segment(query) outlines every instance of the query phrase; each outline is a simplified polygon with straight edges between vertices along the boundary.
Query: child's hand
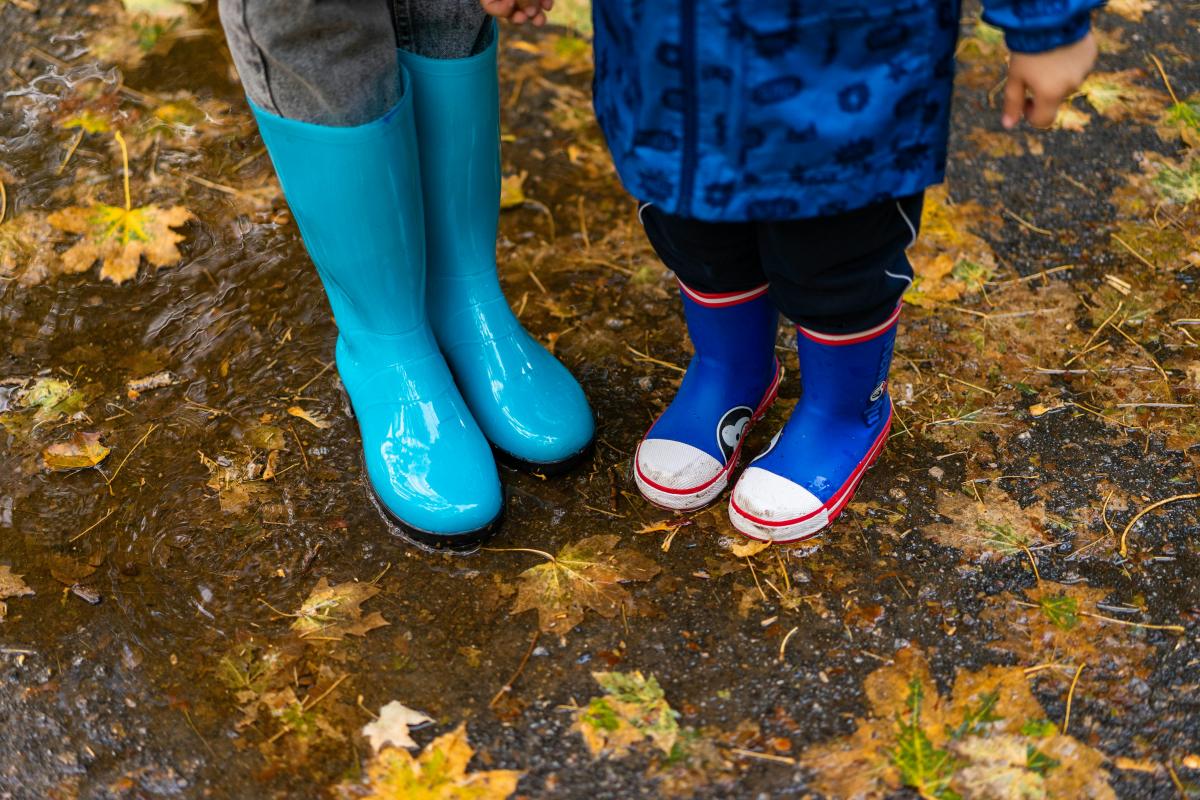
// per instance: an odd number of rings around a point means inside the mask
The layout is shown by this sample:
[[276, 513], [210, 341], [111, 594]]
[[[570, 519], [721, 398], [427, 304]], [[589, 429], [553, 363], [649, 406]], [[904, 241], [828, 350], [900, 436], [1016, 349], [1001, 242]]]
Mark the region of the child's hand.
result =
[[1089, 33], [1086, 37], [1072, 44], [1042, 53], [1012, 53], [1009, 65], [1002, 120], [1003, 128], [1010, 129], [1015, 127], [1023, 115], [1034, 127], [1047, 128], [1053, 124], [1061, 102], [1078, 88], [1096, 61], [1098, 48], [1093, 35]]
[[502, 19], [506, 19], [513, 23], [521, 24], [527, 21], [539, 27], [546, 23], [546, 12], [550, 11], [553, 5], [553, 0], [480, 0], [482, 6], [487, 14]]

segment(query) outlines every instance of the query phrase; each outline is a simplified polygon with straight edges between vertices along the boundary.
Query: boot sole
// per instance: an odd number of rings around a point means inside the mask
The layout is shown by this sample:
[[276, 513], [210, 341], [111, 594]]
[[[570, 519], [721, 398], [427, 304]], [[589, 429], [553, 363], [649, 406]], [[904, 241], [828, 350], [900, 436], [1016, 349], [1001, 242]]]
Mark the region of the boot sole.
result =
[[824, 520], [814, 519], [812, 527], [802, 524], [781, 524], [777, 526], [783, 529], [794, 528], [794, 532], [777, 537], [764, 534], [763, 528], [771, 525], [765, 521], [750, 518], [730, 500], [728, 511], [731, 524], [744, 537], [755, 541], [779, 544], [795, 544], [817, 537], [829, 529], [853, 498], [869, 470], [873, 468], [882, 455], [889, 437], [891, 418], [890, 414], [875, 444], [869, 458], [858, 474], [852, 476], [835, 495], [839, 500], [833, 505], [813, 512], [814, 517], [823, 511], [826, 515]]
[[385, 518], [395, 530], [397, 536], [410, 544], [428, 552], [464, 554], [472, 553], [496, 535], [502, 526], [506, 515], [507, 497], [496, 517], [486, 525], [476, 530], [452, 534], [439, 534], [418, 528], [405, 521], [389, 510], [372, 487], [370, 495], [374, 503]]
[[584, 463], [590, 461], [594, 453], [595, 447], [594, 436], [584, 447], [575, 453], [561, 460], [552, 462], [540, 462], [525, 460], [511, 453], [493, 445], [493, 452], [497, 462], [505, 467], [542, 477], [559, 477], [573, 471]]
[[[741, 458], [743, 445], [751, 430], [768, 412], [778, 398], [778, 391], [784, 377], [784, 367], [776, 360], [776, 370], [775, 375], [751, 417], [743, 434], [725, 467], [707, 483], [698, 488], [683, 490], [657, 486], [643, 476], [637, 462], [641, 446], [640, 441], [631, 463], [631, 471], [640, 494], [655, 507], [676, 513], [690, 513], [709, 507], [719, 499], [729, 484], [729, 480], [736, 470]], [[647, 489], [665, 498], [670, 496], [671, 502], [654, 497]], [[653, 429], [653, 423], [647, 433]]]

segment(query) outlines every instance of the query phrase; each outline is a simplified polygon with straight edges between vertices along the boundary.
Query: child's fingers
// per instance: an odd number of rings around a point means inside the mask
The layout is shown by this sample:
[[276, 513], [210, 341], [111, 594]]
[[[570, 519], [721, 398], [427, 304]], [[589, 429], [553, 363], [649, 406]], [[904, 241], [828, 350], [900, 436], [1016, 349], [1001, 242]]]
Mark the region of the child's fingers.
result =
[[1041, 91], [1036, 93], [1026, 110], [1025, 116], [1032, 126], [1039, 128], [1048, 128], [1054, 123], [1062, 96], [1056, 92]]
[[1025, 111], [1026, 85], [1021, 76], [1009, 73], [1005, 87], [1002, 117], [1002, 126], [1006, 129], [1011, 129], [1016, 126]]
[[516, 0], [519, 7], [525, 18], [530, 21], [536, 26], [544, 25], [545, 21], [545, 15], [541, 5], [541, 0]]
[[516, 0], [480, 0], [483, 10], [488, 14], [494, 17], [503, 18], [507, 18], [512, 15], [515, 5]]

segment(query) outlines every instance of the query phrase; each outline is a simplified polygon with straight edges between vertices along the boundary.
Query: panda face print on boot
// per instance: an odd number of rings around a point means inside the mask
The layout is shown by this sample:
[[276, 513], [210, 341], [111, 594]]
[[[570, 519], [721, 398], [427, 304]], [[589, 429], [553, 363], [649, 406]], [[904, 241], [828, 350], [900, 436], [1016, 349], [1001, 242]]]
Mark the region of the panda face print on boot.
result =
[[729, 514], [734, 527], [750, 538], [780, 542], [793, 542], [809, 538], [828, 526], [849, 502], [867, 470], [879, 456], [887, 440], [891, 419], [891, 406], [887, 383], [900, 307], [880, 326], [855, 334], [827, 335], [799, 327], [797, 340], [804, 393], [785, 426], [738, 480], [730, 502]]
[[705, 294], [680, 284], [688, 330], [695, 352], [677, 395], [641, 441], [634, 459], [634, 477], [639, 490], [652, 503], [671, 510], [695, 510], [712, 502], [722, 493], [737, 462], [746, 433], [774, 402], [782, 372], [773, 354], [779, 316], [766, 296], [767, 286], [726, 294]]

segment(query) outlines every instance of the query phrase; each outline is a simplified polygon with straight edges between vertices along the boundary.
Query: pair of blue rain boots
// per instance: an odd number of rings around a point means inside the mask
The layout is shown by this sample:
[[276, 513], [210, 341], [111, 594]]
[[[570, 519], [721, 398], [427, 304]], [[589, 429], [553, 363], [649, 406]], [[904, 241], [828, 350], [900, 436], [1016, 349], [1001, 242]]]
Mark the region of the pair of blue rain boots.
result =
[[[887, 382], [900, 310], [899, 306], [887, 321], [870, 329], [846, 335], [828, 335], [797, 326], [797, 346], [804, 392], [786, 424], [737, 480], [728, 506], [733, 527], [750, 538], [784, 543], [804, 540], [822, 531], [843, 510], [886, 442], [892, 414]], [[685, 314], [695, 353], [675, 399], [642, 440], [635, 458], [635, 478], [641, 491], [650, 501], [672, 510], [695, 510], [717, 499], [736, 466], [745, 432], [772, 404], [782, 375], [773, 355], [778, 316], [763, 287], [741, 294], [705, 295], [681, 284]]]
[[252, 104], [259, 128], [307, 248], [324, 285], [338, 326], [336, 363], [360, 426], [369, 481], [383, 508], [409, 537], [427, 546], [455, 549], [472, 548], [493, 533], [503, 517], [504, 497], [496, 466], [496, 456], [548, 474], [568, 469], [588, 454], [594, 433], [593, 417], [582, 390], [568, 370], [521, 328], [504, 297], [496, 274], [495, 247], [500, 195], [499, 112], [495, 34], [488, 50], [465, 59], [435, 60], [400, 51], [402, 100], [382, 117], [358, 127], [328, 127], [280, 118]]

